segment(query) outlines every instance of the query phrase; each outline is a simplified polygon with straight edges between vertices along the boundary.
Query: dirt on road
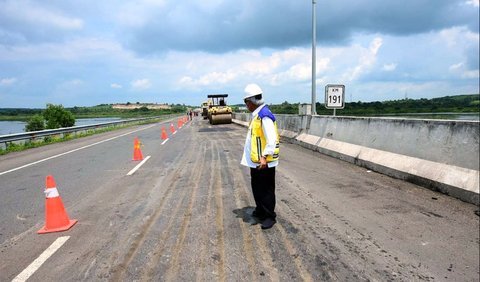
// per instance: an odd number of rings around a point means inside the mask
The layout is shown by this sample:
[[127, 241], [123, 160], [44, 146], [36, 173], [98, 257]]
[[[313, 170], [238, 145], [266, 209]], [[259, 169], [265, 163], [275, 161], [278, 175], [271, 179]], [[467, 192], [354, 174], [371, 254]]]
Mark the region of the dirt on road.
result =
[[[288, 143], [281, 143], [280, 163], [277, 169], [277, 223], [272, 229], [262, 230], [251, 214], [255, 206], [250, 188], [249, 169], [239, 165], [246, 129], [235, 124], [211, 126], [199, 117], [184, 127], [164, 145], [151, 151], [151, 159], [131, 177], [119, 174], [100, 183], [93, 193], [86, 194], [71, 208], [70, 213], [78, 215], [79, 223], [68, 232], [70, 240], [32, 276], [31, 281], [49, 280], [64, 281], [479, 281], [479, 217], [473, 213], [477, 207], [405, 182], [387, 177]], [[44, 250], [35, 246], [49, 243], [60, 234], [41, 236], [32, 235], [37, 226], [2, 245], [0, 280], [10, 280]], [[30, 249], [34, 251], [26, 254], [20, 253]]]

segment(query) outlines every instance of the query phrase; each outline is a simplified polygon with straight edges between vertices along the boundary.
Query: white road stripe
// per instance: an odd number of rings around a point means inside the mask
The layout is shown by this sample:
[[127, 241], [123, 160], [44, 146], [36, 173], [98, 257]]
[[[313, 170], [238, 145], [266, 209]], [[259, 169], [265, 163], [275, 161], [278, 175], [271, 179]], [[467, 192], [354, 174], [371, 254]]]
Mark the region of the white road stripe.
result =
[[172, 135], [174, 135], [178, 132], [176, 130], [175, 133], [174, 131]]
[[152, 156], [147, 156], [145, 159], [136, 166], [128, 173], [127, 172], [127, 176], [134, 174], [136, 171], [137, 170]]
[[106, 142], [125, 136], [130, 134], [156, 126], [156, 124], [154, 124], [154, 125], [129, 132], [118, 136], [103, 140], [92, 144], [75, 149], [59, 154], [43, 159], [24, 165], [13, 169], [2, 172], [0, 172], [0, 175], [6, 174], [14, 171], [34, 165], [52, 159], [71, 153], [84, 149], [100, 144]]
[[39, 269], [43, 263], [59, 249], [70, 237], [71, 236], [64, 236], [56, 239], [47, 249], [24, 270], [11, 281], [14, 282], [21, 282], [25, 281]]
[[161, 144], [162, 145], [163, 145], [170, 139], [168, 138], [164, 140]]

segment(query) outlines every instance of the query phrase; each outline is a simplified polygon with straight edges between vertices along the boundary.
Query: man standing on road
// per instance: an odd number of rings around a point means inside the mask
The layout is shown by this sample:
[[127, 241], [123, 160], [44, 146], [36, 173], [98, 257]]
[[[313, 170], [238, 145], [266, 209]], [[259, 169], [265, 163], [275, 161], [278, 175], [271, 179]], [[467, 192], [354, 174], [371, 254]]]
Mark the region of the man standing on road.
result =
[[245, 94], [244, 101], [248, 110], [252, 113], [241, 162], [242, 165], [250, 167], [251, 181], [252, 190], [256, 205], [256, 207], [252, 215], [260, 220], [262, 229], [270, 229], [276, 222], [276, 214], [274, 210], [276, 202], [275, 195], [275, 168], [278, 164], [279, 144], [279, 137], [275, 117], [269, 109], [264, 103], [262, 96], [263, 90], [256, 84], [248, 84], [245, 89]]

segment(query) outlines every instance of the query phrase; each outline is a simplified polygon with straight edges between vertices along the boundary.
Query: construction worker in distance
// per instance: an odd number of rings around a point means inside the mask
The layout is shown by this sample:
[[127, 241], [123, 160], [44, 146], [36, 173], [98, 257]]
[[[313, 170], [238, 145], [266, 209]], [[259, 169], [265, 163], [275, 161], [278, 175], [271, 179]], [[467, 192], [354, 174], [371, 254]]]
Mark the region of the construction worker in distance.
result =
[[279, 137], [275, 117], [264, 102], [262, 95], [264, 91], [256, 84], [248, 84], [245, 88], [245, 92], [244, 101], [246, 106], [251, 113], [251, 120], [246, 138], [241, 164], [250, 168], [252, 192], [255, 200], [256, 208], [251, 215], [260, 221], [262, 229], [270, 229], [276, 222], [275, 203], [276, 205], [275, 190], [275, 168], [278, 164], [279, 144]]

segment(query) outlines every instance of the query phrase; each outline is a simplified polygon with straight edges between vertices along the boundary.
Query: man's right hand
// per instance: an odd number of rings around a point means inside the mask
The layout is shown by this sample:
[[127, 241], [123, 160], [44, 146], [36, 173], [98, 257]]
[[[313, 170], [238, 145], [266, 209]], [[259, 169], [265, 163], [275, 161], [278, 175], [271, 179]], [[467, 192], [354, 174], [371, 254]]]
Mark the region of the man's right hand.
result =
[[258, 168], [256, 169], [262, 170], [260, 169], [264, 169], [268, 167], [267, 164], [266, 157], [264, 156], [263, 155], [260, 159], [260, 165], [256, 167]]

